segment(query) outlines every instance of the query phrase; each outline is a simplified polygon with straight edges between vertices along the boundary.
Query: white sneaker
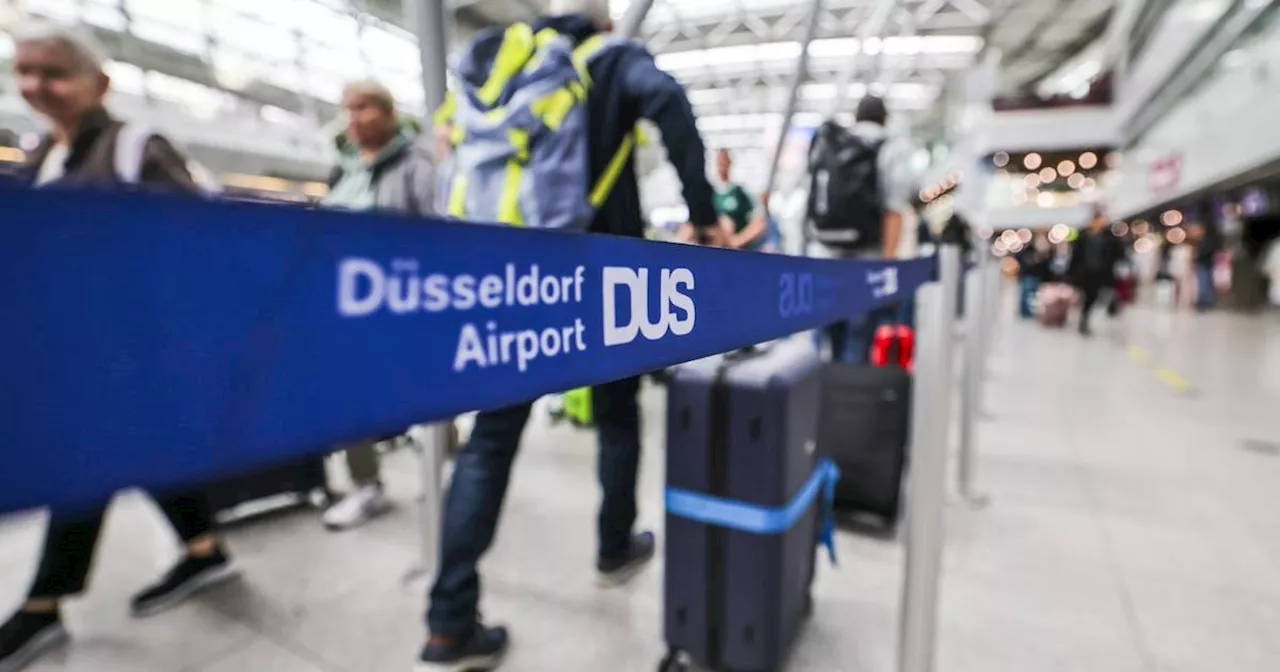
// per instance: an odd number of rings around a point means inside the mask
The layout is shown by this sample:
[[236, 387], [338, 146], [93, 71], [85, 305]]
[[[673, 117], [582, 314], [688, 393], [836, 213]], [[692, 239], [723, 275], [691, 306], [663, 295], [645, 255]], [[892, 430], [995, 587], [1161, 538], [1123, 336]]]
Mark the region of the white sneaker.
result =
[[348, 495], [325, 511], [323, 518], [324, 525], [331, 530], [337, 531], [356, 527], [388, 510], [391, 506], [380, 485], [370, 485], [362, 487]]

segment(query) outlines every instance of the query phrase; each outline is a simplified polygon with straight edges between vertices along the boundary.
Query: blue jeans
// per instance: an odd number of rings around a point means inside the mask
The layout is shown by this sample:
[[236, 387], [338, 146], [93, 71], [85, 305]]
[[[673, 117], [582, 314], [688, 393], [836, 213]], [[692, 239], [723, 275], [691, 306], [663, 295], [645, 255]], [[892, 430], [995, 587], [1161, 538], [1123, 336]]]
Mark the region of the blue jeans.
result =
[[[532, 401], [478, 414], [470, 440], [457, 457], [445, 504], [442, 525], [440, 567], [431, 593], [427, 621], [432, 634], [453, 637], [466, 635], [476, 622], [481, 585], [476, 565], [492, 544], [516, 452], [531, 410]], [[592, 401], [599, 441], [598, 476], [604, 495], [598, 518], [599, 556], [603, 559], [624, 559], [631, 552], [632, 528], [637, 516], [636, 490], [640, 452], [639, 378], [630, 378], [592, 387]]]
[[877, 328], [884, 324], [912, 324], [910, 312], [912, 301], [875, 308], [862, 315], [830, 324], [823, 328], [823, 333], [831, 346], [831, 361], [864, 365], [869, 363], [871, 343]]
[[1197, 298], [1196, 307], [1201, 310], [1211, 309], [1214, 305], [1216, 301], [1215, 290], [1213, 280], [1213, 264], [1197, 264], [1196, 268], [1197, 286]]
[[1039, 279], [1029, 276], [1023, 276], [1019, 278], [1019, 312], [1022, 318], [1030, 318], [1034, 316], [1032, 303], [1037, 289], [1040, 283]]

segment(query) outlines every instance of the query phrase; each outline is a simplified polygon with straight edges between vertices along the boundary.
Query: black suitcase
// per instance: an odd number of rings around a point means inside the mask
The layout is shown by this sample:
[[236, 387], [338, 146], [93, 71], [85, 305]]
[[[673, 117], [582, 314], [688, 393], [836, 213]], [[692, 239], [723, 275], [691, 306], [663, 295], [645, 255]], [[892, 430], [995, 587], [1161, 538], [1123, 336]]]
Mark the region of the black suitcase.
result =
[[331, 500], [323, 457], [311, 457], [303, 460], [293, 461], [218, 480], [204, 489], [216, 519], [222, 525], [234, 524], [304, 506], [322, 507]]
[[666, 519], [664, 599], [664, 635], [671, 650], [659, 670], [684, 670], [686, 654], [699, 666], [717, 672], [761, 672], [781, 670], [801, 624], [812, 608], [810, 589], [814, 574], [815, 544], [819, 534], [821, 497], [803, 511], [791, 527], [777, 534], [760, 534], [707, 524], [673, 513], [673, 491], [709, 495], [759, 507], [782, 507], [789, 503], [813, 476], [817, 459], [815, 447], [822, 367], [811, 345], [794, 343], [778, 345], [766, 351], [701, 360], [676, 368], [669, 386], [667, 438], [668, 513]]
[[903, 475], [906, 468], [910, 426], [912, 380], [909, 373], [898, 367], [874, 367], [854, 364], [828, 363], [823, 368], [823, 389], [818, 437], [818, 452], [836, 462], [843, 474], [836, 488], [835, 510], [843, 514], [872, 514], [889, 530], [895, 528], [899, 517]]

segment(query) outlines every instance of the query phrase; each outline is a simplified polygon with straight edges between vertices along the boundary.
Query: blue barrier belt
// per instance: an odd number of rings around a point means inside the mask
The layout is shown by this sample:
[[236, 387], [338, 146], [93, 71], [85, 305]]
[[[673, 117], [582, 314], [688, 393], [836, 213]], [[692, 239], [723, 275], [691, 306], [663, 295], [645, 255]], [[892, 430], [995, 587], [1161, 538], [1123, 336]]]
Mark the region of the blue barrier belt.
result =
[[573, 234], [425, 219], [124, 193], [36, 191], [0, 187], [0, 248], [9, 252], [0, 268], [5, 297], [0, 317], [0, 512], [43, 506], [91, 508], [128, 486], [157, 490], [191, 487], [224, 476], [323, 455], [335, 445], [395, 433], [410, 425], [527, 401], [547, 393], [623, 378], [817, 327], [902, 300], [931, 276], [933, 260], [837, 261], [751, 253], [600, 235]]
[[789, 530], [808, 510], [819, 493], [823, 495], [820, 536], [816, 541], [827, 548], [832, 565], [836, 564], [836, 552], [834, 542], [834, 499], [835, 487], [840, 477], [840, 471], [836, 464], [828, 458], [821, 458], [807, 481], [786, 505], [781, 507], [768, 507], [750, 504], [672, 487], [666, 488], [665, 503], [667, 512], [677, 517], [724, 528], [763, 535], [777, 535]]

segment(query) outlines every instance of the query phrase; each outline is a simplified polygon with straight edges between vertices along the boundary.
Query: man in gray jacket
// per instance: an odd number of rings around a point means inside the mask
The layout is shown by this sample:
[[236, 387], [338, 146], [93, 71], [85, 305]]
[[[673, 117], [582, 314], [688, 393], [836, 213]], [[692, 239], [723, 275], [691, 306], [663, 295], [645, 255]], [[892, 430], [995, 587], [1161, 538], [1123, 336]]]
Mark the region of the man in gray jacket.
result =
[[[359, 81], [347, 85], [343, 91], [342, 106], [346, 119], [346, 130], [335, 139], [340, 159], [330, 179], [330, 193], [320, 202], [324, 206], [357, 210], [378, 210], [426, 216], [435, 213], [437, 179], [434, 161], [429, 151], [417, 143], [418, 128], [413, 121], [403, 121], [398, 117], [393, 96], [385, 86], [373, 81]], [[388, 507], [380, 477], [380, 467], [374, 441], [365, 441], [344, 448], [354, 489], [324, 514], [324, 523], [329, 529], [338, 530], [354, 527], [385, 511]]]

